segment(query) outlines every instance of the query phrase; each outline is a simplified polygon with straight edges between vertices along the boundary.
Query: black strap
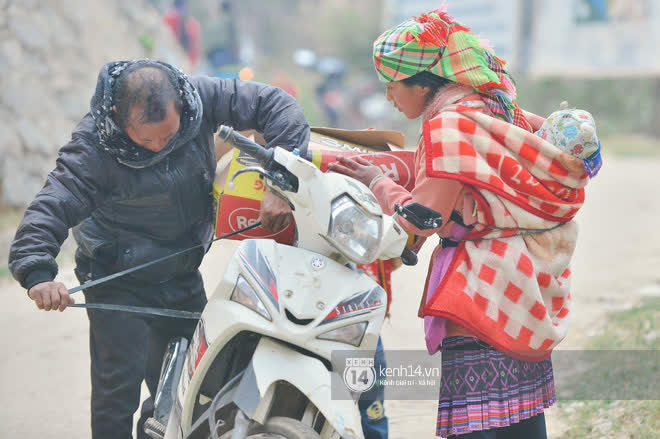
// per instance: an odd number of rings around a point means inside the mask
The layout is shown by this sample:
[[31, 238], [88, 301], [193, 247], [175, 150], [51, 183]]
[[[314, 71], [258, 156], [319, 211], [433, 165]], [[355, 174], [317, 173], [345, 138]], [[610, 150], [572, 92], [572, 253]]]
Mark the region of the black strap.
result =
[[[72, 307], [127, 312], [146, 315], [197, 320], [201, 317], [201, 313], [196, 312], [149, 307], [144, 307], [114, 304], [96, 303], [83, 303], [68, 305]], [[69, 290], [69, 294], [94, 286], [101, 284], [144, 268], [195, 249], [232, 236], [257, 227], [261, 225], [261, 221], [254, 224], [203, 243], [161, 258], [110, 275], [96, 280], [85, 283]]]
[[479, 238], [441, 238], [440, 242], [443, 247], [457, 247], [459, 243], [463, 241], [467, 242], [472, 241], [482, 241], [500, 239], [512, 237], [534, 235], [543, 233], [554, 230], [568, 223], [561, 222], [552, 227], [543, 229], [523, 228], [507, 228], [485, 225], [484, 226], [494, 231], [511, 231], [520, 232], [511, 235], [499, 236], [488, 238], [481, 237]]
[[260, 221], [249, 226], [200, 244], [194, 246], [184, 250], [157, 259], [107, 276], [93, 281], [87, 282], [79, 286], [73, 288], [68, 291], [71, 294], [106, 282], [123, 276], [158, 263], [168, 259], [198, 248], [203, 247], [216, 241], [224, 239], [257, 227], [261, 225]]
[[453, 210], [450, 216], [450, 221], [452, 221], [457, 224], [464, 227], [467, 227], [463, 221], [462, 215], [457, 211]]
[[448, 238], [444, 237], [445, 238], [440, 238], [440, 243], [443, 248], [453, 247], [457, 247], [460, 241], [453, 240], [452, 238]]
[[81, 304], [73, 304], [68, 307], [73, 307], [104, 310], [128, 312], [140, 314], [166, 317], [198, 320], [201, 316], [201, 312], [196, 312], [150, 307], [142, 307], [125, 305], [93, 303], [85, 303]]
[[[443, 248], [457, 247], [461, 241], [456, 239], [447, 237], [442, 237], [444, 238], [440, 238], [440, 243]], [[462, 215], [458, 211], [452, 210], [450, 217], [450, 221], [451, 221], [463, 227], [473, 228], [471, 226], [467, 226], [463, 221]]]
[[[511, 228], [483, 225], [493, 231], [511, 231], [520, 232], [512, 235], [489, 238], [474, 238], [470, 239], [454, 238], [444, 237], [446, 238], [440, 238], [440, 243], [443, 248], [453, 247], [457, 247], [461, 241], [473, 241], [490, 240], [510, 237], [519, 236], [525, 236], [538, 234], [554, 230], [562, 226], [567, 223], [560, 222], [557, 224], [549, 228], [540, 229], [516, 227]], [[468, 226], [464, 224], [462, 217], [458, 211], [455, 210], [451, 212], [450, 220], [464, 227], [472, 228], [474, 226]]]

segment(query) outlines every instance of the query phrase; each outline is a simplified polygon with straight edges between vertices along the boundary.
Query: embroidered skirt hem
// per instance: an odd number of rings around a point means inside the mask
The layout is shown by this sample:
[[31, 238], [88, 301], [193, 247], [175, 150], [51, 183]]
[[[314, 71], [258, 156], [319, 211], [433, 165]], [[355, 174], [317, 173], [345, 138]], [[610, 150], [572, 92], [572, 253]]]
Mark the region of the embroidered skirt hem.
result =
[[555, 393], [553, 372], [550, 358], [537, 363], [518, 360], [504, 354], [477, 339], [470, 337], [457, 336], [445, 338], [442, 343], [442, 372], [436, 435], [444, 437], [508, 426], [540, 414], [555, 403]]

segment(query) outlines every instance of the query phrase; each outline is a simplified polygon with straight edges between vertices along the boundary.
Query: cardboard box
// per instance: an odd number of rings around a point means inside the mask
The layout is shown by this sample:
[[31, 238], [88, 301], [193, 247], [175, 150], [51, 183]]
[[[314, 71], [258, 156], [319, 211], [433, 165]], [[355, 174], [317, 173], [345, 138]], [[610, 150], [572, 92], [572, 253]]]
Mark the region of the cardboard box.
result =
[[[329, 163], [336, 161], [339, 156], [361, 156], [382, 168], [386, 175], [410, 190], [414, 182], [413, 160], [414, 152], [402, 149], [405, 140], [402, 133], [395, 131], [379, 131], [371, 130], [359, 131], [324, 128], [312, 128], [308, 149], [314, 164], [325, 172]], [[258, 221], [260, 204], [266, 191], [266, 185], [256, 173], [247, 173], [239, 175], [234, 181], [234, 188], [228, 189], [227, 184], [231, 177], [241, 168], [255, 164], [252, 158], [239, 150], [235, 149], [228, 152], [219, 160], [214, 187], [214, 194], [216, 201], [216, 237], [241, 229]], [[280, 243], [291, 244], [294, 238], [295, 227], [293, 222], [283, 230], [275, 232], [265, 230], [259, 227], [237, 235], [229, 239], [264, 238], [274, 239]], [[263, 139], [253, 133], [244, 133], [253, 137], [257, 143], [263, 144]]]
[[[323, 171], [327, 171], [328, 165], [340, 156], [361, 156], [382, 168], [386, 175], [410, 190], [414, 184], [414, 151], [403, 150], [405, 140], [402, 133], [395, 131], [377, 131], [373, 130], [359, 131], [325, 128], [312, 128], [308, 148], [313, 163]], [[260, 203], [266, 191], [265, 184], [256, 173], [247, 173], [239, 175], [234, 181], [235, 185], [233, 189], [228, 189], [227, 184], [232, 175], [241, 168], [255, 163], [250, 157], [229, 145], [219, 145], [219, 150], [227, 151], [218, 162], [213, 190], [216, 203], [216, 236], [227, 234], [257, 222], [259, 217]], [[391, 273], [401, 262], [393, 260], [385, 261], [378, 260], [358, 267], [384, 288], [388, 297], [388, 311], [392, 299], [391, 282]], [[228, 239], [241, 240], [251, 238], [270, 238], [285, 244], [293, 244], [296, 225], [292, 222], [283, 230], [277, 232], [267, 231], [259, 227], [234, 236]], [[252, 138], [258, 143], [265, 144], [263, 137], [254, 132], [242, 133]]]

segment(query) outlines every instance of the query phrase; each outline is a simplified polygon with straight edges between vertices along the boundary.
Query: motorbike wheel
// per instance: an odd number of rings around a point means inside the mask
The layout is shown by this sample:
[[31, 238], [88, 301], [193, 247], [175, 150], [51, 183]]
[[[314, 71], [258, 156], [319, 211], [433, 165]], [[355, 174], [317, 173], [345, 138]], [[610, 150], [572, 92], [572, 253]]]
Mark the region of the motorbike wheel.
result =
[[[263, 426], [259, 425], [250, 430], [247, 439], [320, 439], [320, 435], [310, 427], [295, 419], [284, 417], [274, 417], [267, 420]], [[232, 431], [223, 434], [221, 439], [227, 439], [231, 438]]]

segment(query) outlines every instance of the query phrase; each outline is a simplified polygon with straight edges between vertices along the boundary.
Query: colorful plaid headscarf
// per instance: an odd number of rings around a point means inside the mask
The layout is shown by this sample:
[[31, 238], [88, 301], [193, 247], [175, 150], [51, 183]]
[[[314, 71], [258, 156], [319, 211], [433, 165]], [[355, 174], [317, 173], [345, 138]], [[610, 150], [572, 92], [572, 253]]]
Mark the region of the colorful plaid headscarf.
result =
[[494, 51], [490, 48], [467, 28], [453, 19], [446, 11], [444, 4], [441, 8], [406, 21], [383, 33], [374, 43], [374, 62], [380, 81], [387, 82], [403, 80], [423, 71], [427, 71], [452, 81], [472, 87], [481, 94], [493, 114], [499, 118], [530, 131], [531, 127], [516, 103], [516, 91], [512, 80], [505, 68], [506, 62], [495, 55]]

